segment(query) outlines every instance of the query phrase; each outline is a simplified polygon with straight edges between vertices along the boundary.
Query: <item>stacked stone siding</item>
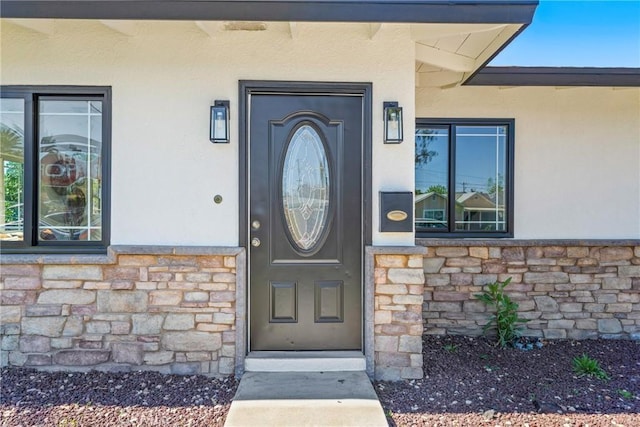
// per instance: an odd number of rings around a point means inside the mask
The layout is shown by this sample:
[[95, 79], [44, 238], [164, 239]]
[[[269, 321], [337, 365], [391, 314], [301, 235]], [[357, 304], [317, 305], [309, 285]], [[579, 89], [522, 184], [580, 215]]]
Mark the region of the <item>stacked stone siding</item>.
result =
[[419, 378], [423, 377], [422, 340], [423, 327], [421, 313], [422, 309], [424, 278], [421, 254], [376, 254], [374, 273], [374, 342], [375, 378], [389, 380]]
[[428, 249], [423, 261], [425, 280], [423, 315], [426, 334], [451, 334], [480, 335], [489, 315], [485, 306], [474, 298], [486, 284], [511, 278], [511, 283], [505, 290], [518, 305], [521, 317], [528, 319], [523, 331], [524, 335], [552, 339], [623, 338], [640, 339], [640, 241], [621, 242], [505, 241], [448, 241], [418, 241]]
[[217, 375], [233, 373], [236, 365], [236, 258], [242, 251], [210, 248], [148, 248], [113, 248], [108, 256], [50, 256], [36, 257], [4, 256], [0, 274], [2, 286], [1, 303], [2, 365], [10, 365], [69, 370], [101, 369], [112, 370], [147, 369], [168, 373]]

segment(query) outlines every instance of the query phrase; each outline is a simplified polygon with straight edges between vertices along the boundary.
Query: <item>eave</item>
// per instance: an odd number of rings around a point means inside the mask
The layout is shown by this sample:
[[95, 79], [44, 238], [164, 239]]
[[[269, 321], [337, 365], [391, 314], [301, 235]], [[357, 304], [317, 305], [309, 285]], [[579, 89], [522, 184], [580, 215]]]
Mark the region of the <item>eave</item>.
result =
[[243, 21], [374, 22], [399, 23], [475, 23], [530, 24], [539, 1], [535, 0], [490, 0], [468, 1], [398, 0], [2, 0], [0, 16], [4, 18], [98, 19], [167, 20], [193, 20], [197, 21], [216, 20]]
[[621, 87], [640, 87], [640, 68], [611, 68], [589, 67], [484, 67], [463, 84], [473, 86], [549, 86], [556, 87], [560, 86]]

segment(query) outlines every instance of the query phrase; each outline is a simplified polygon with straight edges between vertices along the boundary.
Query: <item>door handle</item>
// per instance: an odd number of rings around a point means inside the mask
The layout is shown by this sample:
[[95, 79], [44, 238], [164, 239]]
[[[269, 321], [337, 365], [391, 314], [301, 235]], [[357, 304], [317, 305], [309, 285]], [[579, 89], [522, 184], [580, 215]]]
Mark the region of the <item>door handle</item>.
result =
[[251, 239], [251, 245], [254, 247], [259, 247], [261, 243], [260, 239], [256, 237], [255, 237]]

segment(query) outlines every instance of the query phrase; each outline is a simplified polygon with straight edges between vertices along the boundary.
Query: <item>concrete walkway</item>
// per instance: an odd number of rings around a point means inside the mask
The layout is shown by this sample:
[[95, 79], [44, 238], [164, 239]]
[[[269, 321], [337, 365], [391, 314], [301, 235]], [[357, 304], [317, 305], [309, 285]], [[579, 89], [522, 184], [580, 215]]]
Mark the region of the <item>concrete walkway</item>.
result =
[[347, 426], [384, 427], [388, 426], [383, 410], [371, 383], [365, 372], [355, 372], [247, 372], [243, 376], [226, 420], [225, 427], [275, 427], [290, 426], [294, 427], [311, 426]]

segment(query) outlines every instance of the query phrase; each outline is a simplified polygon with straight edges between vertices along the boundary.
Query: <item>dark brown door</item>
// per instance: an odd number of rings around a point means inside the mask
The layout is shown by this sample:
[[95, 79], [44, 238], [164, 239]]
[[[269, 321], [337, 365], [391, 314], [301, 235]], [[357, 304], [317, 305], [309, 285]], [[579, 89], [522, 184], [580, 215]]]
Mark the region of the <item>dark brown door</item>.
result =
[[249, 195], [248, 232], [250, 292], [250, 350], [320, 350], [361, 348], [361, 289], [363, 236], [362, 229], [362, 180], [363, 96], [320, 94], [268, 94], [252, 93], [248, 101], [249, 115]]

